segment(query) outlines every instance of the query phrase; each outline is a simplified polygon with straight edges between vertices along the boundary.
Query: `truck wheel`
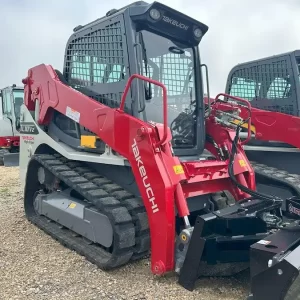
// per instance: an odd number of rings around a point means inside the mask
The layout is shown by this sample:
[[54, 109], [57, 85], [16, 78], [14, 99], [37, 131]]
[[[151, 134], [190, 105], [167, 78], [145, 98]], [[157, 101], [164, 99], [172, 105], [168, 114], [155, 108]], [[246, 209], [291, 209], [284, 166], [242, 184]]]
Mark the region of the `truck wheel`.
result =
[[4, 155], [9, 152], [7, 151], [9, 150], [4, 149], [0, 149], [0, 166], [3, 166], [4, 164]]

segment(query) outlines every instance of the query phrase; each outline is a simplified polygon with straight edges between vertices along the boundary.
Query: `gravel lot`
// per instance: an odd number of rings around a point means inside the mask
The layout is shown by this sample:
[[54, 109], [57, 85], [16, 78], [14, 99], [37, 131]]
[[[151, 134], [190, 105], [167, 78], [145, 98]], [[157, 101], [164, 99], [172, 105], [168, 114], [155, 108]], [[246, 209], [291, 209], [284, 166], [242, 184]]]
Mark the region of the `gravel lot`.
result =
[[181, 288], [177, 283], [177, 276], [171, 275], [161, 278], [155, 277], [151, 274], [148, 260], [143, 260], [138, 262], [110, 272], [104, 272], [85, 260], [84, 258], [65, 248], [28, 222], [24, 217], [22, 193], [19, 182], [19, 168], [0, 168], [0, 278], [0, 299], [58, 299], [62, 300], [75, 299], [85, 300], [98, 299], [104, 300], [109, 299], [181, 299], [214, 300], [221, 299], [226, 300], [245, 299], [247, 294], [249, 277], [249, 273], [245, 272], [234, 278], [204, 278], [199, 280], [196, 289], [191, 293]]

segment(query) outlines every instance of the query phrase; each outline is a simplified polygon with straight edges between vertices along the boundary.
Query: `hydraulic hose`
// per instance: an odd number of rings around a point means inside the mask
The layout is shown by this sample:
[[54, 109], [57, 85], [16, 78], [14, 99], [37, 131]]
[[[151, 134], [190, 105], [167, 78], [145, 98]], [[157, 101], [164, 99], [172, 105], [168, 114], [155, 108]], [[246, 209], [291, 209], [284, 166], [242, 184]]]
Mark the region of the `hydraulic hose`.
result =
[[[274, 204], [277, 202], [283, 203], [284, 200], [276, 196], [271, 196], [252, 190], [245, 186], [239, 183], [235, 178], [233, 168], [235, 155], [237, 154], [237, 143], [239, 138], [239, 134], [241, 129], [241, 125], [237, 125], [236, 133], [235, 137], [232, 142], [232, 150], [230, 156], [229, 167], [228, 169], [229, 175], [232, 180], [236, 185], [236, 186], [244, 192], [250, 195], [254, 198], [256, 198], [263, 201], [270, 202]], [[276, 224], [276, 228], [278, 229], [292, 231], [300, 231], [299, 221], [298, 224], [294, 226], [287, 226], [287, 227], [280, 225], [282, 224], [282, 220]]]
[[236, 134], [235, 137], [232, 142], [232, 150], [230, 155], [229, 168], [228, 167], [229, 176], [239, 189], [253, 197], [257, 198], [261, 200], [270, 202], [275, 203], [275, 201], [278, 201], [283, 202], [283, 199], [279, 198], [280, 197], [266, 195], [262, 193], [252, 190], [245, 186], [241, 184], [236, 180], [233, 169], [234, 163], [234, 159], [237, 153], [237, 145], [241, 128], [241, 127], [242, 126], [238, 125], [236, 130]]

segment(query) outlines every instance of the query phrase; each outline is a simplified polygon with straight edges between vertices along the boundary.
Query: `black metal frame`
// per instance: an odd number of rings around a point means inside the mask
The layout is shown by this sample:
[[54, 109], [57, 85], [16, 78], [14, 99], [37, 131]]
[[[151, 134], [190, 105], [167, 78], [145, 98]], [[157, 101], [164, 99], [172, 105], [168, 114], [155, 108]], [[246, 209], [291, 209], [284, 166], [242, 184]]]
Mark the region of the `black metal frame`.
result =
[[192, 291], [199, 276], [200, 265], [201, 261], [205, 261], [209, 264], [237, 262], [248, 262], [250, 258], [249, 251], [251, 245], [269, 234], [266, 223], [262, 219], [258, 217], [257, 212], [261, 212], [278, 208], [278, 204], [272, 205], [267, 205], [264, 201], [255, 200], [245, 203], [239, 203], [219, 211], [215, 213], [211, 213], [197, 217], [185, 259], [179, 275], [179, 284], [188, 290]]
[[[113, 84], [108, 84], [94, 83], [88, 86], [84, 83], [82, 92], [86, 93], [93, 98], [98, 95], [99, 100], [95, 99], [101, 102], [109, 101], [109, 99], [113, 94], [117, 107], [118, 101], [124, 89], [127, 80], [130, 75], [138, 72], [138, 65], [136, 41], [135, 33], [143, 29], [150, 31], [186, 44], [195, 49], [195, 76], [199, 79], [195, 80], [199, 85], [195, 87], [195, 91], [198, 102], [197, 107], [196, 130], [195, 134], [196, 140], [194, 148], [180, 149], [173, 148], [176, 156], [198, 156], [203, 152], [205, 137], [205, 128], [202, 121], [204, 116], [202, 76], [200, 65], [199, 52], [197, 47], [201, 39], [194, 36], [194, 29], [198, 27], [202, 30], [203, 36], [207, 31], [209, 27], [193, 19], [158, 2], [150, 4], [140, 1], [121, 9], [110, 11], [106, 16], [84, 26], [77, 26], [67, 43], [65, 54], [64, 69], [63, 73], [67, 81], [71, 84], [70, 76], [71, 68], [69, 55], [72, 48], [78, 40], [83, 38], [88, 40], [95, 31], [107, 27], [114, 22], [119, 21], [122, 35], [124, 62], [126, 70], [126, 75], [124, 79]], [[143, 83], [135, 80], [132, 85], [131, 96], [127, 100], [125, 104], [127, 112], [137, 117], [139, 116], [139, 107], [137, 99], [145, 96], [137, 91], [143, 90]], [[160, 10], [162, 17], [156, 21], [150, 18], [149, 11], [154, 8]], [[171, 18], [175, 21], [185, 23], [187, 31], [169, 22], [164, 21], [163, 17]], [[88, 47], [82, 50], [88, 52], [95, 51]], [[108, 98], [108, 100], [100, 98], [104, 96]], [[92, 47], [93, 42], [90, 42]]]
[[250, 251], [251, 292], [247, 300], [283, 300], [288, 290], [299, 275], [300, 261], [300, 228], [297, 230], [281, 230], [252, 245]]
[[[246, 62], [233, 67], [228, 76], [226, 86], [226, 93], [230, 94], [231, 92], [232, 82], [233, 78], [237, 76], [241, 78], [249, 79], [262, 83], [259, 94], [254, 97], [250, 97], [251, 106], [267, 110], [277, 111], [297, 116], [300, 116], [300, 93], [299, 72], [297, 62], [297, 57], [300, 58], [300, 49], [292, 52], [282, 54], [257, 60]], [[277, 97], [277, 96], [271, 99], [266, 97], [266, 93], [269, 87], [270, 80], [272, 74], [282, 74], [282, 76], [289, 76], [291, 87], [291, 94], [285, 98]], [[274, 87], [279, 89], [280, 85]]]
[[[197, 217], [188, 247], [185, 259], [181, 268], [178, 283], [189, 291], [193, 290], [200, 273], [200, 265], [201, 261], [205, 261], [210, 264], [233, 262], [250, 262], [251, 284], [251, 292], [248, 297], [248, 300], [283, 300], [291, 286], [297, 290], [296, 284], [299, 284], [300, 256], [300, 228], [297, 224], [289, 229], [280, 229], [273, 234], [261, 217], [260, 212], [276, 211], [280, 214], [280, 203], [274, 203], [257, 200], [250, 200], [252, 201], [241, 202], [216, 212]], [[180, 243], [177, 247], [181, 247]]]

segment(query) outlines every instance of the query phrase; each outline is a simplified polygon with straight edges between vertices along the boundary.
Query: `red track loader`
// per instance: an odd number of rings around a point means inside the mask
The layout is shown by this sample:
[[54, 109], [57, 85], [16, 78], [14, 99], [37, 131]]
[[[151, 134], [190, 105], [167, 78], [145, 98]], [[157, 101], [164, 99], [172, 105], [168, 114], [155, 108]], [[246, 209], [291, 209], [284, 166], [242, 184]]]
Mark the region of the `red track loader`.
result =
[[[300, 50], [288, 52], [242, 63], [233, 67], [228, 76], [225, 93], [245, 99], [251, 102], [255, 114], [252, 119], [252, 130], [253, 138], [244, 146], [247, 156], [255, 170], [268, 169], [269, 174], [273, 176], [287, 172], [293, 175], [295, 186], [299, 185], [300, 181], [300, 83], [299, 79], [300, 73]], [[258, 190], [269, 193], [270, 188], [257, 176]], [[276, 187], [276, 192], [283, 197], [290, 197], [290, 192]], [[299, 191], [296, 195], [299, 197]], [[290, 180], [290, 184], [294, 183]]]
[[[179, 284], [191, 291], [200, 275], [230, 275], [251, 267], [251, 292], [248, 298], [258, 300], [296, 299], [299, 288], [300, 227], [297, 220], [283, 216], [281, 207], [284, 199], [256, 191], [255, 173], [243, 150], [243, 143], [239, 138], [240, 127], [246, 123], [251, 129], [251, 107], [248, 101], [233, 97], [225, 103], [217, 98], [206, 111], [204, 104], [201, 67], [198, 46], [208, 26], [158, 2], [150, 4], [140, 1], [117, 10], [111, 10], [103, 17], [84, 26], [77, 26], [67, 43], [63, 73], [43, 64], [31, 68], [23, 82], [25, 86], [25, 97], [21, 115], [20, 173], [24, 188], [24, 205], [26, 218], [67, 247], [71, 248], [104, 270], [119, 267], [150, 254], [152, 274], [162, 275], [174, 271], [179, 274]], [[239, 120], [239, 124], [232, 124], [235, 119]], [[242, 115], [245, 109], [249, 115]]]

